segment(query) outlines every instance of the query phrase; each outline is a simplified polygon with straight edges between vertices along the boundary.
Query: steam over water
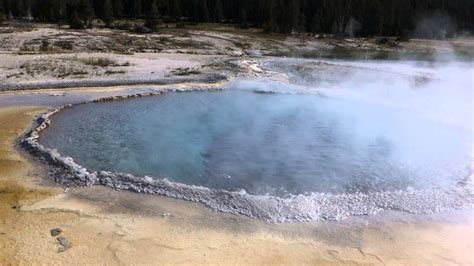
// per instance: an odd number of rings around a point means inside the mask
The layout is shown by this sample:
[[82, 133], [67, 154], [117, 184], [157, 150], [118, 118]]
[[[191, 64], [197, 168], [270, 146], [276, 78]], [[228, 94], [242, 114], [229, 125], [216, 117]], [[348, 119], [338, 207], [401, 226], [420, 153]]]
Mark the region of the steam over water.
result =
[[[444, 68], [422, 66], [367, 63], [340, 63], [340, 69], [353, 69], [336, 81], [320, 79], [307, 73], [292, 73], [288, 79], [298, 87], [277, 83], [248, 81], [232, 83], [227, 91], [207, 93], [199, 92], [169, 93], [162, 96], [107, 103], [81, 105], [65, 111], [54, 117], [52, 125], [42, 136], [42, 143], [58, 149], [60, 153], [71, 156], [80, 164], [93, 170], [105, 170], [130, 173], [140, 176], [165, 177], [176, 182], [232, 191], [246, 190], [249, 194], [282, 196], [319, 192], [335, 194], [361, 192], [365, 194], [386, 191], [421, 189], [440, 189], [448, 191], [467, 176], [472, 159], [473, 127], [473, 106], [472, 68], [468, 66]], [[277, 92], [272, 94], [254, 92], [254, 90]]]

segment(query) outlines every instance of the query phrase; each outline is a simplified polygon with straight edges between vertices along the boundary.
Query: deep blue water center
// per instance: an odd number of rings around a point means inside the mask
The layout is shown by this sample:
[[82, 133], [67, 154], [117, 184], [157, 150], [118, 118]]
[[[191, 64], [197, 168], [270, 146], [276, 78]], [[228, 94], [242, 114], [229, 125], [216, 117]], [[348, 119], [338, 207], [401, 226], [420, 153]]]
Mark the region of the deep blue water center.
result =
[[310, 192], [368, 192], [429, 187], [448, 187], [461, 178], [468, 162], [464, 149], [469, 137], [468, 133], [395, 109], [379, 105], [312, 95], [264, 94], [246, 91], [222, 91], [218, 92], [205, 92], [169, 93], [160, 96], [105, 103], [80, 105], [54, 116], [52, 125], [41, 137], [41, 142], [46, 146], [56, 148], [61, 154], [73, 157], [75, 161], [91, 170], [103, 170], [130, 173], [140, 176], [165, 177], [173, 181], [219, 189], [234, 190], [244, 189], [251, 194], [267, 194], [280, 196]]

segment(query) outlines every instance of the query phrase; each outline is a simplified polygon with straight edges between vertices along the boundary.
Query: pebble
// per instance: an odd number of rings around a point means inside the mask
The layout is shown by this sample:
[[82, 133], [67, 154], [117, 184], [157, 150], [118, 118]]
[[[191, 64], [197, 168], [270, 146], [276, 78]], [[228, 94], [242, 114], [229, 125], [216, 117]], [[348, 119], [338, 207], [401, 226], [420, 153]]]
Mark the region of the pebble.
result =
[[51, 236], [54, 237], [55, 237], [61, 234], [63, 231], [61, 228], [53, 228], [55, 229], [51, 229], [50, 232]]
[[64, 252], [68, 250], [70, 247], [70, 241], [66, 238], [64, 236], [60, 236], [56, 238], [58, 242], [61, 246], [58, 250], [58, 253]]

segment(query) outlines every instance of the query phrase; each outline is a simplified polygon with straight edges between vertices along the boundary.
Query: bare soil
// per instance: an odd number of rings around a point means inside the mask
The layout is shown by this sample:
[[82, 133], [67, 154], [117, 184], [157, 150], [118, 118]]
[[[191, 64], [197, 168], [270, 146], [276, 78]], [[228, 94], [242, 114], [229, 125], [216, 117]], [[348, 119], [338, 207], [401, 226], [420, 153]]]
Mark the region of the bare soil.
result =
[[470, 38], [460, 38], [447, 41], [421, 40], [412, 40], [408, 42], [399, 42], [392, 38], [386, 42], [381, 42], [379, 38], [362, 39], [352, 38], [340, 39], [331, 37], [319, 38], [312, 36], [287, 36], [275, 34], [266, 34], [256, 29], [243, 30], [219, 25], [190, 26], [184, 29], [171, 27], [163, 28], [159, 34], [136, 34], [123, 30], [115, 30], [100, 28], [85, 30], [71, 30], [51, 24], [42, 24], [11, 22], [0, 27], [0, 90], [9, 90], [27, 88], [44, 88], [58, 84], [64, 84], [58, 87], [101, 86], [162, 83], [175, 83], [166, 80], [185, 77], [189, 80], [200, 81], [208, 79], [215, 80], [245, 75], [249, 70], [241, 63], [246, 60], [257, 60], [263, 57], [287, 57], [341, 59], [399, 59], [422, 60], [472, 60], [474, 56], [474, 40]]

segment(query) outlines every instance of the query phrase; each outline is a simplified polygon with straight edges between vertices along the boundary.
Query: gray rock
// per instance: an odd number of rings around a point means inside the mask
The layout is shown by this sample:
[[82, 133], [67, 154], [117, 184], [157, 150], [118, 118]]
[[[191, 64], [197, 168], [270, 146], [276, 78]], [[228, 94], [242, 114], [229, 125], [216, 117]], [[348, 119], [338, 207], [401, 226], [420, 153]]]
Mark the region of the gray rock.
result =
[[58, 242], [61, 246], [58, 250], [58, 253], [64, 252], [68, 250], [71, 246], [70, 245], [70, 241], [66, 238], [64, 236], [60, 236], [56, 238]]
[[51, 236], [54, 237], [55, 237], [61, 234], [63, 230], [60, 228], [53, 228], [55, 229], [51, 229], [50, 232]]

